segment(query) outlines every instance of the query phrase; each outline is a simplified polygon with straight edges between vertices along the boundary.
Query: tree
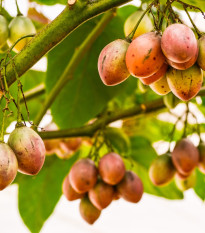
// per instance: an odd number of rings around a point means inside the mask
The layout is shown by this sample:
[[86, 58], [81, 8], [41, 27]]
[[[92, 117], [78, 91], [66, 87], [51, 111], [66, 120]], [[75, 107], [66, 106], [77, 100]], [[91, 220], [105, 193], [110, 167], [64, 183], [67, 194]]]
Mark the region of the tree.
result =
[[[161, 140], [170, 142], [179, 140], [184, 132], [175, 126], [181, 118], [177, 117], [175, 124], [159, 120], [158, 115], [162, 112], [170, 112], [165, 105], [166, 101], [150, 90], [143, 93], [136, 78], [131, 77], [121, 84], [114, 87], [106, 87], [100, 80], [97, 68], [98, 57], [103, 47], [113, 40], [124, 37], [123, 29], [124, 23], [130, 14], [138, 10], [135, 6], [130, 5], [115, 9], [130, 0], [105, 0], [93, 1], [79, 0], [75, 1], [53, 0], [37, 0], [38, 3], [52, 5], [58, 3], [65, 4], [65, 9], [55, 20], [41, 28], [27, 46], [12, 58], [8, 55], [8, 62], [6, 66], [6, 77], [12, 96], [17, 96], [17, 88], [15, 83], [19, 83], [18, 77], [21, 77], [25, 98], [28, 104], [29, 118], [27, 110], [23, 105], [25, 99], [21, 99], [21, 111], [25, 120], [33, 121], [37, 127], [46, 113], [50, 108], [53, 120], [60, 130], [48, 131], [39, 131], [39, 135], [45, 140], [74, 137], [89, 137], [92, 143], [81, 146], [68, 160], [62, 160], [54, 156], [48, 157], [41, 172], [37, 176], [32, 177], [19, 174], [15, 180], [19, 187], [19, 211], [27, 227], [33, 232], [39, 232], [46, 219], [50, 216], [62, 194], [61, 188], [63, 180], [74, 162], [81, 157], [86, 157], [91, 146], [95, 146], [95, 139], [102, 140], [101, 130], [106, 139], [105, 143], [108, 149], [113, 149], [124, 156], [125, 165], [135, 171], [143, 182], [145, 192], [170, 199], [183, 199], [183, 194], [173, 182], [164, 187], [155, 187], [149, 178], [148, 171], [153, 160], [157, 158], [157, 154], [151, 145], [155, 142]], [[197, 170], [197, 181], [194, 189], [197, 195], [203, 200], [205, 199], [204, 180], [204, 175]], [[33, 71], [29, 69], [45, 54], [48, 61], [47, 72]], [[204, 125], [200, 124], [200, 132], [198, 122], [193, 126], [187, 123], [187, 115], [191, 114], [195, 117], [194, 113], [185, 111], [185, 121], [186, 135], [193, 134], [193, 127], [197, 126], [199, 134], [204, 131]], [[198, 104], [195, 98], [190, 102], [195, 105], [204, 113], [204, 98], [205, 90], [203, 86], [198, 94], [202, 100], [202, 104]], [[15, 104], [11, 103], [10, 108], [15, 113], [6, 120], [6, 127], [17, 118], [17, 112]], [[198, 6], [204, 8], [202, 0], [191, 1], [187, 0], [183, 2], [196, 6], [192, 10], [196, 11]], [[122, 129], [114, 129], [106, 126], [118, 120], [123, 120]], [[176, 0], [176, 5], [180, 10], [183, 5], [188, 13], [187, 7]], [[11, 20], [10, 16], [5, 12], [6, 19]], [[1, 107], [4, 108], [5, 102], [1, 100]], [[157, 9], [152, 14], [157, 18]], [[143, 0], [143, 4], [152, 2]], [[167, 1], [160, 1], [162, 5]], [[134, 120], [125, 120], [132, 117]], [[100, 153], [106, 152], [104, 148]]]

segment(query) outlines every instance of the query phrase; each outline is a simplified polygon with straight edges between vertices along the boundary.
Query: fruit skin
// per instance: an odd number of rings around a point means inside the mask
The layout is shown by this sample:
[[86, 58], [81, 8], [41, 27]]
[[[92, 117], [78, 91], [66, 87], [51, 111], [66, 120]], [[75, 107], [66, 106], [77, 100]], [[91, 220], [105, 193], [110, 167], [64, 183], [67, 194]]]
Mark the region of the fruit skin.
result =
[[[17, 41], [17, 40], [23, 36], [25, 36], [31, 34], [35, 34], [36, 32], [35, 26], [34, 25], [31, 20], [27, 17], [21, 16], [17, 16], [10, 22], [9, 27], [10, 34], [9, 36], [8, 43], [11, 45]], [[30, 38], [25, 38], [20, 41], [14, 48], [14, 52], [18, 52], [23, 49], [23, 47], [31, 40], [31, 36]]]
[[67, 200], [72, 201], [83, 198], [84, 196], [84, 194], [80, 194], [75, 191], [72, 187], [69, 180], [69, 173], [64, 179], [62, 186], [62, 189], [63, 193], [67, 199]]
[[170, 93], [164, 96], [163, 97], [163, 101], [166, 106], [168, 109], [172, 109], [174, 108], [179, 104], [180, 100], [174, 95], [172, 94], [174, 93]]
[[202, 70], [205, 70], [205, 35], [203, 35], [198, 41], [199, 48], [199, 52], [197, 62], [199, 66]]
[[201, 143], [200, 143], [198, 147], [199, 153], [199, 162], [198, 167], [200, 171], [204, 174], [205, 174], [205, 143], [203, 142]]
[[105, 208], [112, 202], [114, 195], [114, 190], [113, 186], [110, 185], [105, 183], [102, 181], [98, 181], [96, 185], [90, 190], [89, 191], [88, 195], [91, 202], [94, 206], [100, 210], [104, 209]]
[[125, 57], [129, 44], [129, 43], [124, 40], [120, 39], [119, 39], [110, 43], [104, 47], [99, 56], [98, 61], [98, 71], [101, 79], [105, 85], [111, 86], [116, 85], [126, 80], [130, 75], [127, 69], [125, 61]]
[[169, 26], [168, 26], [162, 35], [161, 46], [163, 52], [166, 57], [173, 62], [179, 63], [183, 63], [189, 61], [195, 54], [198, 48], [198, 43], [194, 34], [192, 30], [187, 26], [183, 24], [173, 24]]
[[140, 78], [141, 82], [146, 85], [149, 85], [157, 81], [163, 77], [166, 73], [168, 66], [165, 62], [160, 69], [153, 75], [149, 77], [145, 78]]
[[130, 171], [126, 171], [125, 175], [121, 182], [117, 185], [117, 188], [122, 198], [126, 200], [127, 201], [135, 203], [139, 202], [143, 194], [143, 185], [141, 180], [140, 179], [134, 172]]
[[72, 167], [70, 171], [69, 176], [70, 183], [74, 190], [79, 193], [84, 193], [88, 191], [92, 188], [93, 188], [97, 181], [98, 171], [96, 167], [94, 162], [91, 159], [85, 158], [77, 161]]
[[4, 47], [4, 44], [5, 46], [7, 40], [9, 36], [9, 32], [8, 23], [6, 19], [3, 15], [0, 15], [0, 48]]
[[6, 143], [0, 142], [0, 155], [1, 153], [0, 160], [0, 190], [2, 190], [8, 186], [15, 178], [17, 173], [18, 167], [18, 163], [15, 155], [11, 148]]
[[168, 64], [174, 68], [180, 70], [185, 70], [193, 66], [196, 62], [198, 57], [199, 49], [197, 49], [195, 53], [195, 56], [194, 56], [188, 61], [184, 63], [176, 63], [171, 61], [167, 59]]
[[43, 141], [39, 135], [32, 129], [25, 126], [21, 126], [23, 127], [18, 127], [10, 134], [8, 142], [9, 146], [11, 147], [15, 154], [17, 158], [18, 162], [18, 166], [19, 172], [24, 173], [28, 175], [36, 175], [41, 169], [44, 163], [45, 159], [45, 152], [46, 154], [45, 147]]
[[162, 52], [161, 47], [161, 36], [158, 34], [154, 32], [150, 32], [140, 36], [133, 40], [128, 48], [126, 55], [126, 63], [128, 70], [134, 77], [145, 78], [150, 76], [154, 74], [161, 68], [165, 61], [165, 57]]
[[88, 198], [89, 197], [84, 197], [83, 199], [82, 197], [79, 208], [81, 216], [87, 223], [92, 224], [100, 217], [101, 211], [94, 206], [93, 205]]
[[156, 93], [159, 95], [165, 95], [169, 93], [171, 91], [167, 81], [166, 75], [164, 75], [161, 79], [151, 84], [150, 83], [150, 88]]
[[179, 141], [178, 141], [172, 153], [172, 161], [176, 169], [180, 174], [184, 176], [188, 176], [194, 169], [198, 164], [199, 160], [199, 154], [198, 149], [194, 146], [192, 142], [187, 139], [183, 139]]
[[182, 71], [171, 68], [168, 71], [166, 75], [169, 86], [174, 95], [175, 95], [180, 99], [184, 101], [187, 101], [191, 99], [197, 95], [200, 90], [201, 87], [203, 82], [203, 73], [201, 69], [199, 68], [197, 64], [195, 64], [195, 65], [188, 69]]
[[[144, 12], [139, 10], [129, 16], [126, 20], [124, 26], [124, 32], [126, 37], [131, 33], [141, 16]], [[133, 39], [134, 39], [139, 36], [148, 32], [152, 31], [153, 29], [153, 25], [151, 20], [148, 15], [145, 15], [139, 25], [134, 35]]]
[[100, 159], [99, 164], [99, 168], [98, 166], [99, 172], [101, 177], [104, 182], [111, 185], [115, 185], [121, 181], [124, 176], [125, 172], [125, 166], [123, 161], [119, 155], [113, 152], [112, 152], [105, 155]]
[[187, 178], [183, 179], [182, 179], [178, 176], [175, 177], [175, 181], [176, 185], [177, 186], [179, 190], [184, 191], [188, 190], [189, 189], [194, 187], [196, 183], [196, 174], [194, 170]]
[[153, 184], [157, 186], [160, 186], [168, 184], [172, 179], [174, 176], [176, 171], [171, 159], [170, 155], [166, 154], [159, 156], [153, 162], [150, 167], [149, 172], [149, 176]]

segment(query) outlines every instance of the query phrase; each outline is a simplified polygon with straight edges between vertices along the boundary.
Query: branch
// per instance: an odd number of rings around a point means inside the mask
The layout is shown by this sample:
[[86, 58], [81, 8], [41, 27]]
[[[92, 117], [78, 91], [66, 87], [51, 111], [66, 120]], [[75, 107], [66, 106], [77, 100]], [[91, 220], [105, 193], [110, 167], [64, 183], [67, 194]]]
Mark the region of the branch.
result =
[[[80, 25], [93, 17], [106, 11], [110, 9], [131, 1], [132, 0], [99, 0], [97, 1], [77, 1], [75, 5], [71, 8], [68, 6], [66, 6], [62, 13], [54, 20], [40, 31], [38, 33], [22, 51], [14, 57], [14, 60], [18, 74], [20, 77], [28, 70], [43, 56], [50, 50], [60, 42], [76, 28]], [[14, 70], [13, 72], [12, 62], [9, 62], [6, 69], [7, 73], [7, 77], [8, 85], [10, 85], [16, 80]]]
[[[32, 99], [37, 97], [45, 93], [45, 85], [43, 84], [38, 84], [40, 85], [36, 86], [33, 88], [25, 92], [24, 91], [24, 96], [26, 100], [27, 101], [32, 100]], [[24, 99], [22, 98], [21, 97], [20, 103], [24, 103]]]

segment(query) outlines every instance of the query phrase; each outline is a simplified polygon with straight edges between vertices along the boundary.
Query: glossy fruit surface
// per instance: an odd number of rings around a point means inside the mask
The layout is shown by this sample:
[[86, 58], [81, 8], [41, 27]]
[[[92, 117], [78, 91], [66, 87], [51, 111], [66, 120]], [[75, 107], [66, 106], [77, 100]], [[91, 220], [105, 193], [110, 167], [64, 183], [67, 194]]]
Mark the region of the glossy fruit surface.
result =
[[[31, 34], [35, 34], [36, 32], [35, 26], [29, 18], [22, 16], [17, 16], [11, 21], [9, 25], [9, 29], [10, 33], [8, 41], [10, 45], [14, 44], [18, 39], [24, 36]], [[14, 48], [14, 52], [18, 52], [23, 49], [23, 47], [31, 40], [31, 36], [30, 38], [25, 38], [20, 41]]]
[[184, 101], [187, 101], [191, 99], [197, 95], [200, 90], [201, 87], [203, 82], [203, 74], [202, 70], [197, 66], [199, 65], [195, 65], [190, 68], [182, 71], [171, 68], [168, 71], [166, 75], [169, 86], [174, 95], [175, 95], [180, 99]]
[[119, 154], [112, 152], [105, 155], [100, 159], [99, 164], [99, 172], [101, 177], [104, 182], [110, 184], [110, 185], [114, 185], [120, 182], [122, 179], [125, 173], [125, 166], [123, 161]]
[[[144, 12], [140, 10], [138, 10], [129, 16], [126, 20], [124, 26], [124, 32], [126, 37], [131, 33], [141, 16]], [[148, 32], [149, 32], [153, 30], [153, 25], [151, 20], [147, 14], [143, 17], [143, 18], [138, 27], [134, 35], [133, 39], [134, 39], [139, 36]]]
[[94, 206], [100, 210], [104, 209], [105, 208], [112, 202], [114, 195], [114, 190], [113, 186], [110, 185], [105, 183], [102, 181], [98, 181], [94, 187], [90, 190], [89, 191], [88, 195], [91, 202]]
[[8, 22], [7, 22], [6, 18], [2, 15], [0, 15], [0, 48], [4, 47], [7, 41], [9, 34]]
[[155, 82], [150, 85], [150, 87], [153, 91], [159, 95], [165, 95], [169, 93], [171, 91], [167, 81], [166, 75], [165, 74], [162, 78]]
[[141, 180], [140, 179], [134, 172], [130, 171], [126, 171], [125, 175], [121, 182], [117, 185], [117, 188], [122, 198], [130, 202], [136, 203], [139, 202], [143, 194], [143, 185]]
[[162, 36], [161, 45], [163, 52], [166, 57], [173, 62], [179, 63], [183, 63], [189, 61], [195, 54], [198, 48], [198, 43], [194, 34], [192, 30], [187, 26], [183, 24], [173, 24], [169, 26], [168, 26], [164, 32]]
[[79, 199], [84, 197], [84, 194], [80, 194], [75, 191], [72, 187], [69, 180], [69, 173], [64, 179], [62, 186], [62, 189], [63, 193], [67, 199], [67, 200], [71, 201]]
[[18, 168], [18, 163], [15, 155], [11, 148], [6, 143], [0, 142], [0, 181], [0, 190], [2, 190], [12, 183], [16, 176]]
[[94, 162], [90, 159], [86, 158], [85, 159], [81, 159], [76, 162], [72, 167], [69, 174], [70, 183], [74, 190], [79, 193], [84, 193], [88, 191], [92, 188], [93, 188], [97, 181], [98, 171], [96, 167]]
[[44, 163], [45, 159], [45, 152], [46, 154], [45, 147], [43, 141], [39, 135], [32, 129], [28, 127], [24, 126], [20, 127], [18, 127], [10, 134], [8, 142], [9, 145], [14, 152], [17, 158], [19, 171], [28, 175], [36, 175], [41, 169]]
[[104, 47], [99, 56], [98, 61], [98, 71], [101, 78], [104, 84], [109, 86], [116, 85], [126, 80], [130, 75], [127, 69], [125, 61], [125, 57], [129, 44], [129, 43], [124, 40], [120, 39], [119, 39], [110, 43]]
[[101, 211], [94, 206], [93, 205], [88, 198], [89, 197], [85, 197], [81, 199], [80, 205], [79, 207], [81, 216], [87, 223], [92, 224], [100, 217]]
[[163, 154], [165, 155], [158, 156], [155, 161], [151, 164], [149, 171], [149, 176], [153, 184], [158, 186], [167, 184], [171, 181], [174, 176], [176, 171], [174, 166], [172, 162], [171, 156], [167, 154]]
[[198, 150], [193, 144], [190, 140], [186, 139], [181, 139], [183, 140], [178, 141], [172, 153], [172, 160], [175, 167], [179, 173], [185, 176], [189, 175], [198, 164], [199, 160], [199, 154]]
[[126, 64], [129, 71], [133, 76], [141, 78], [145, 78], [150, 76], [154, 74], [161, 68], [165, 61], [165, 58], [162, 52], [161, 47], [161, 36], [158, 34], [154, 32], [150, 32], [140, 36], [133, 40], [128, 48], [126, 55]]
[[205, 70], [205, 35], [203, 35], [199, 40], [198, 42], [199, 46], [199, 52], [197, 62], [201, 69], [204, 70]]

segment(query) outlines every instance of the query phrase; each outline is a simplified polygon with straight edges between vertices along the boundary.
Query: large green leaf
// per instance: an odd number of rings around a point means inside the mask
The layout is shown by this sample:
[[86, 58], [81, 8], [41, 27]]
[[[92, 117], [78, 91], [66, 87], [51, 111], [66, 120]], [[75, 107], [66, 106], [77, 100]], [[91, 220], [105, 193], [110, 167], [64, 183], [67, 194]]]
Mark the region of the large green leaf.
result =
[[18, 175], [17, 180], [19, 187], [19, 193], [18, 197], [19, 203], [19, 211], [22, 218], [24, 222], [29, 229], [33, 233], [38, 233], [46, 220], [52, 213], [56, 205], [59, 200], [62, 193], [61, 188], [62, 182], [65, 176], [68, 172], [70, 168], [77, 158], [79, 153], [77, 152], [75, 156], [68, 160], [62, 160], [58, 159], [54, 156], [47, 157], [43, 168], [37, 176]]
[[[56, 99], [51, 109], [54, 120], [61, 128], [77, 127], [82, 125], [102, 111], [102, 110], [111, 99], [118, 94], [122, 94], [126, 89], [129, 83], [133, 81], [131, 78], [122, 84], [115, 87], [106, 87], [100, 79], [97, 68], [98, 57], [103, 47], [110, 42], [118, 38], [123, 38], [123, 24], [128, 15], [136, 9], [134, 6], [127, 6], [122, 8], [118, 9], [116, 17], [111, 21], [102, 34], [96, 41], [78, 66], [74, 74], [73, 79], [68, 82]], [[99, 21], [100, 17], [97, 17], [84, 24], [76, 30], [54, 49], [48, 54], [48, 69], [46, 82], [47, 86], [47, 91], [49, 92], [55, 84], [64, 70], [75, 50], [82, 42]]]

